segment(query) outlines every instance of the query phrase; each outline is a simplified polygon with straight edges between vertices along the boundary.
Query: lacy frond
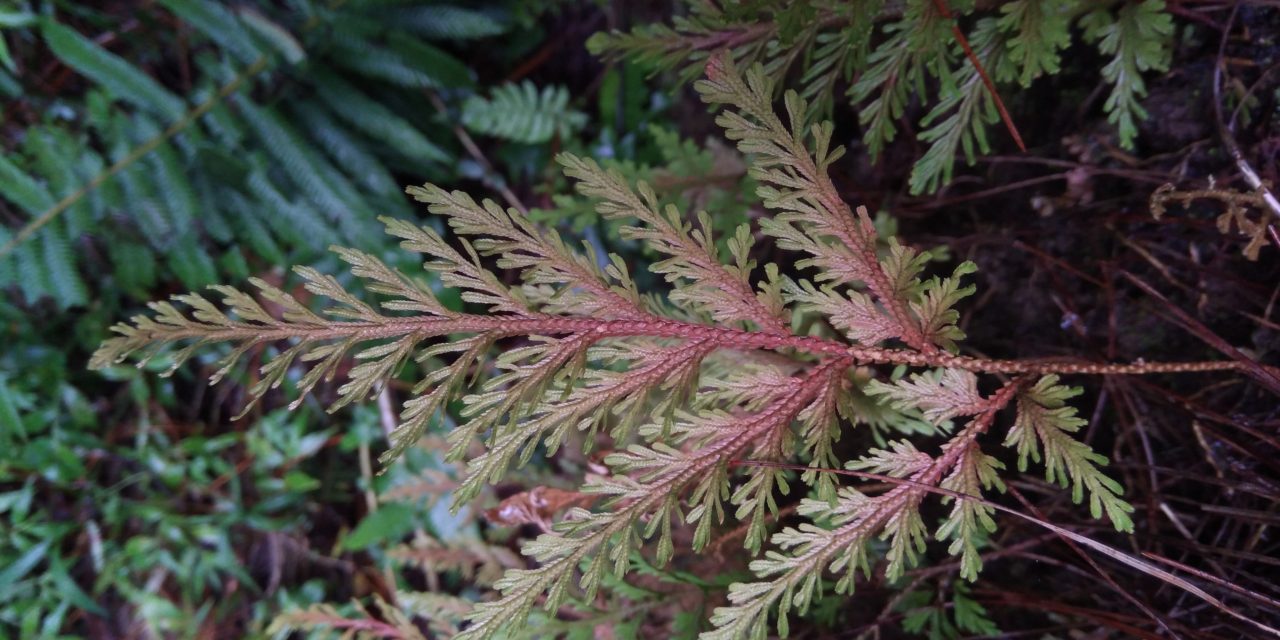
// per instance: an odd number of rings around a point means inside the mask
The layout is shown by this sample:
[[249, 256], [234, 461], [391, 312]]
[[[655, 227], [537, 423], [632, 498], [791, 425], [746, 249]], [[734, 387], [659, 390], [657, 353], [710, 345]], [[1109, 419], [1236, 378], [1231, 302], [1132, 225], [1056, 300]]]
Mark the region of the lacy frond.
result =
[[[702, 552], [727, 525], [742, 533], [756, 579], [731, 587], [728, 606], [715, 610], [710, 638], [766, 637], [774, 614], [781, 634], [820, 597], [830, 575], [837, 593], [851, 593], [858, 575], [879, 567], [892, 580], [917, 561], [931, 532], [960, 557], [960, 576], [971, 581], [981, 569], [980, 549], [996, 524], [982, 493], [1002, 489], [1000, 463], [979, 446], [1005, 406], [1016, 403], [1016, 418], [1004, 441], [1018, 453], [1020, 469], [1043, 459], [1049, 480], [1061, 484], [1124, 532], [1133, 527], [1120, 485], [1100, 471], [1106, 460], [1074, 437], [1083, 422], [1065, 401], [1077, 394], [1046, 373], [1125, 374], [1243, 369], [1239, 362], [1114, 364], [992, 360], [957, 354], [959, 303], [974, 290], [961, 280], [976, 269], [965, 261], [945, 277], [925, 275], [932, 257], [877, 234], [865, 208], [850, 208], [827, 174], [844, 149], [833, 146], [831, 123], [810, 124], [812, 109], [795, 91], [784, 94], [785, 120], [774, 113], [774, 85], [763, 65], [739, 74], [729, 51], [713, 54], [698, 88], [706, 102], [727, 107], [716, 119], [747, 156], [770, 217], [758, 227], [781, 250], [799, 252], [798, 268], [813, 270], [806, 280], [770, 264], [757, 270], [751, 229], [743, 226], [718, 249], [708, 213], [694, 217], [664, 205], [653, 187], [575, 156], [561, 156], [562, 165], [603, 217], [630, 225], [625, 233], [663, 256], [650, 269], [671, 288], [640, 294], [621, 258], [579, 251], [520, 212], [431, 185], [408, 190], [453, 229], [449, 241], [432, 228], [386, 218], [387, 231], [407, 250], [423, 253], [428, 278], [398, 272], [366, 252], [334, 248], [369, 295], [358, 295], [316, 269], [297, 268], [301, 290], [250, 280], [258, 295], [214, 286], [219, 304], [199, 294], [183, 294], [117, 326], [90, 363], [102, 369], [137, 353], [143, 362], [168, 349], [175, 369], [205, 347], [223, 344], [212, 378], [227, 378], [251, 354], [264, 359], [248, 391], [250, 406], [278, 387], [292, 385], [298, 396], [324, 395], [333, 411], [376, 394], [397, 375], [414, 381], [384, 459], [387, 463], [418, 443], [447, 408], [461, 406], [458, 425], [448, 434], [449, 460], [467, 462], [467, 474], [453, 493], [457, 508], [542, 450], [550, 456], [569, 441], [591, 448], [608, 435], [607, 474], [571, 491], [574, 509], [522, 550], [534, 566], [510, 568], [494, 583], [499, 598], [478, 603], [464, 624], [456, 617], [457, 600], [434, 599], [412, 605], [441, 613], [441, 627], [469, 639], [488, 638], [521, 625], [536, 605], [552, 613], [564, 604], [590, 602], [602, 585], [619, 585], [640, 554], [650, 553], [660, 566], [682, 551]], [[395, 558], [435, 570], [492, 574], [512, 559], [461, 549], [451, 566], [440, 548], [398, 547]], [[838, 485], [840, 467], [876, 475], [893, 487], [876, 495]], [[330, 609], [301, 612], [293, 622], [365, 632]], [[840, 455], [835, 444], [860, 427], [877, 447]], [[943, 493], [950, 511], [936, 524], [919, 510], [930, 493]], [[782, 499], [796, 492], [800, 522], [780, 529]], [[435, 284], [460, 291], [463, 308], [445, 305], [436, 295]], [[981, 372], [1009, 376], [995, 393], [981, 394]], [[807, 26], [778, 24], [778, 34], [804, 41]], [[676, 545], [689, 528], [687, 550]]]
[[1119, 483], [1104, 474], [1098, 467], [1107, 465], [1108, 459], [1071, 435], [1088, 423], [1077, 415], [1077, 410], [1064, 401], [1080, 394], [1082, 389], [1059, 385], [1057, 375], [1043, 376], [1034, 386], [1019, 394], [1017, 401], [1017, 418], [1004, 443], [1017, 449], [1019, 471], [1026, 471], [1029, 459], [1040, 463], [1042, 453], [1047, 479], [1064, 487], [1071, 486], [1073, 502], [1080, 503], [1087, 491], [1091, 514], [1100, 519], [1105, 513], [1117, 530], [1131, 532], [1134, 526], [1129, 515], [1134, 508], [1119, 496], [1124, 492]]

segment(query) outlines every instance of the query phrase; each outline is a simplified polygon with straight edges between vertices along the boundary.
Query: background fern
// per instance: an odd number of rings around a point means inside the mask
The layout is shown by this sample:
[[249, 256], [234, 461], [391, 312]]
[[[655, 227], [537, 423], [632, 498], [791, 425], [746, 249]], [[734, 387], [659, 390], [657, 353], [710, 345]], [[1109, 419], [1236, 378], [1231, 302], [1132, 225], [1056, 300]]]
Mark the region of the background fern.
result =
[[[957, 24], [1005, 100], [1016, 104], [1016, 89], [1028, 87], [1038, 78], [1058, 73], [1075, 29], [1108, 60], [1101, 77], [1114, 88], [1102, 108], [1117, 127], [1120, 146], [1132, 150], [1137, 136], [1137, 122], [1146, 116], [1139, 102], [1147, 90], [1142, 75], [1167, 70], [1172, 48], [1173, 24], [1162, 0], [1120, 3], [1118, 10], [1067, 0], [1016, 0], [979, 10], [980, 3], [910, 0], [900, 3], [826, 1], [719, 3], [686, 1], [687, 14], [673, 18], [671, 25], [652, 24], [596, 36], [588, 43], [592, 50], [611, 59], [629, 58], [656, 70], [676, 69], [685, 82], [696, 76], [702, 62], [715, 48], [728, 47], [739, 65], [761, 62], [778, 85], [796, 87], [817, 115], [827, 116], [842, 97], [857, 109], [863, 142], [874, 159], [895, 139], [903, 116], [919, 123], [918, 140], [928, 147], [915, 166], [908, 186], [912, 194], [932, 193], [951, 180], [958, 153], [971, 165], [977, 154], [990, 152], [991, 146], [988, 130], [999, 121], [990, 91], [984, 86], [951, 29]], [[953, 20], [942, 12], [943, 6], [957, 17]]]
[[586, 116], [569, 108], [569, 96], [566, 88], [548, 86], [540, 90], [527, 80], [518, 84], [506, 84], [494, 88], [489, 98], [474, 96], [468, 99], [462, 107], [462, 123], [472, 131], [519, 143], [530, 144], [544, 143], [556, 137], [566, 140], [585, 125]]
[[[382, 254], [391, 245], [370, 221], [381, 215], [410, 216], [402, 184], [422, 178], [458, 180], [460, 166], [452, 122], [465, 98], [482, 89], [477, 74], [450, 51], [522, 28], [522, 36], [471, 60], [507, 63], [539, 44], [540, 12], [523, 3], [416, 3], [383, 1], [248, 3], [165, 0], [151, 3], [0, 2], [0, 103], [4, 150], [0, 157], [0, 380], [0, 506], [6, 536], [0, 543], [0, 637], [62, 637], [91, 633], [184, 636], [201, 627], [216, 635], [263, 634], [276, 611], [336, 598], [325, 591], [343, 580], [273, 583], [251, 551], [271, 547], [278, 565], [352, 570], [306, 549], [308, 529], [298, 516], [315, 504], [313, 490], [340, 504], [361, 479], [353, 461], [359, 448], [382, 435], [376, 410], [344, 414], [341, 446], [319, 410], [306, 410], [295, 418], [264, 410], [247, 426], [229, 426], [220, 406], [234, 398], [209, 398], [213, 414], [189, 423], [200, 403], [174, 402], [187, 380], [154, 384], [125, 369], [107, 375], [129, 390], [117, 396], [79, 373], [87, 350], [100, 339], [101, 317], [118, 314], [163, 291], [271, 275], [289, 263], [316, 260], [330, 243], [341, 242]], [[388, 509], [382, 521], [448, 531], [464, 521], [406, 507]], [[381, 481], [404, 482], [439, 463], [414, 455]], [[64, 503], [90, 507], [73, 527], [64, 519]], [[216, 514], [191, 503], [218, 495]], [[343, 451], [336, 475], [320, 459]], [[386, 533], [375, 529], [361, 544], [376, 546]], [[438, 112], [431, 94], [440, 95], [447, 112]]]
[[[19, 284], [28, 302], [50, 297], [62, 308], [85, 304], [93, 288], [80, 274], [103, 267], [77, 258], [89, 242], [104, 250], [115, 288], [140, 293], [153, 285], [147, 264], [168, 263], [185, 287], [200, 287], [226, 276], [245, 277], [245, 265], [260, 257], [274, 264], [311, 255], [330, 242], [340, 241], [368, 248], [382, 241], [368, 233], [368, 221], [381, 214], [406, 215], [407, 209], [394, 174], [452, 176], [452, 133], [440, 121], [423, 90], [470, 90], [474, 74], [450, 54], [421, 39], [460, 40], [501, 34], [509, 24], [499, 6], [483, 9], [443, 5], [411, 7], [384, 3], [298, 3], [289, 11], [182, 0], [165, 0], [153, 19], [170, 22], [185, 34], [192, 59], [181, 61], [184, 88], [165, 87], [148, 73], [52, 15], [19, 14], [24, 28], [10, 33], [23, 53], [48, 49], [66, 81], [88, 80], [80, 103], [60, 102], [47, 117], [27, 129], [23, 147], [0, 161], [0, 194], [11, 204], [10, 217], [35, 233], [3, 246], [0, 287]], [[17, 69], [16, 81], [29, 83], [33, 90], [22, 97], [42, 105], [36, 68]], [[17, 279], [12, 265], [42, 265], [40, 277]], [[93, 23], [99, 18], [88, 9], [64, 19]], [[268, 94], [254, 91], [258, 85], [279, 87]], [[131, 59], [147, 59], [147, 54], [135, 50]]]

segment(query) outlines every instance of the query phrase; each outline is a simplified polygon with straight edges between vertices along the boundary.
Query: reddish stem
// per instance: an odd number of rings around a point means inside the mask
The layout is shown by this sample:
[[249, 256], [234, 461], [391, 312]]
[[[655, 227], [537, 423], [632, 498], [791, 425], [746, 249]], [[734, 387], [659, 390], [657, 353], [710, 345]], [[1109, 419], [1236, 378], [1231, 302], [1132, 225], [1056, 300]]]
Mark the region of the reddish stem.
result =
[[951, 21], [951, 27], [953, 34], [971, 63], [977, 72], [994, 102], [1002, 120], [1019, 150], [1025, 153], [1027, 150], [1020, 133], [1013, 122], [995, 86], [977, 57], [948, 7], [945, 0], [933, 0], [933, 4], [943, 17]]
[[[420, 339], [457, 333], [487, 333], [495, 339], [525, 335], [588, 335], [594, 340], [641, 336], [707, 341], [722, 349], [792, 349], [809, 354], [850, 357], [860, 365], [893, 364], [923, 367], [945, 367], [977, 372], [1013, 374], [1047, 374], [1130, 375], [1235, 370], [1272, 372], [1262, 364], [1239, 361], [1101, 363], [1043, 359], [1011, 360], [983, 359], [941, 352], [925, 353], [914, 350], [852, 345], [841, 341], [810, 336], [784, 335], [699, 324], [662, 318], [602, 320], [593, 318], [544, 315], [517, 316], [487, 316], [460, 314], [452, 317], [396, 318], [381, 322], [345, 322], [322, 326], [289, 324], [265, 325], [238, 323], [225, 327], [200, 325], [149, 332], [140, 342], [176, 341], [190, 339], [225, 342], [298, 340], [317, 342], [353, 338], [360, 342], [414, 336]], [[137, 336], [116, 340], [140, 340]]]

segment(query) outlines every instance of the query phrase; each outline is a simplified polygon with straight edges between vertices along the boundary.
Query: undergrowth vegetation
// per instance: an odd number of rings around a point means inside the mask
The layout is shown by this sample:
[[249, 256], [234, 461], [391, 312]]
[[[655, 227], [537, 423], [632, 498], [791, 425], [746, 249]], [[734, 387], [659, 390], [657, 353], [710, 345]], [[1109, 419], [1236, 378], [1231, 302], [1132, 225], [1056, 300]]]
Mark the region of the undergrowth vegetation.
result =
[[0, 269], [6, 349], [0, 357], [0, 481], [0, 637], [672, 637], [1069, 635], [1085, 629], [1147, 637], [1277, 636], [1276, 590], [1259, 567], [1273, 563], [1277, 371], [1274, 163], [1274, 9], [1142, 2], [674, 2], [671, 16], [634, 3], [415, 3], [381, 0], [247, 4], [163, 0], [130, 10], [35, 2], [0, 11], [0, 80], [5, 118], [0, 175]]
[[[775, 83], [791, 74], [800, 78], [796, 89], [818, 116], [831, 113], [836, 99], [847, 99], [856, 109], [866, 150], [874, 160], [896, 138], [910, 101], [924, 102], [928, 108], [915, 124], [919, 141], [929, 146], [911, 170], [911, 193], [933, 192], [952, 179], [957, 153], [973, 164], [976, 154], [991, 152], [988, 129], [1000, 120], [1001, 100], [991, 89], [1026, 88], [1038, 79], [1059, 73], [1064, 55], [1081, 55], [1071, 45], [1074, 37], [1094, 45], [1105, 61], [1100, 77], [1110, 86], [1103, 110], [1117, 129], [1121, 147], [1133, 149], [1138, 121], [1148, 115], [1139, 102], [1147, 92], [1144, 74], [1168, 70], [1174, 26], [1162, 0], [1097, 5], [1069, 0], [1020, 0], [1005, 3], [951, 2], [944, 0], [918, 0], [901, 3], [824, 1], [719, 3], [689, 0], [688, 13], [670, 24], [650, 24], [629, 31], [597, 35], [588, 43], [592, 51], [616, 59], [632, 59], [656, 69], [679, 69], [684, 80], [694, 78], [711, 52], [725, 47], [741, 67], [759, 62]], [[957, 26], [954, 15], [969, 15], [967, 33]]]

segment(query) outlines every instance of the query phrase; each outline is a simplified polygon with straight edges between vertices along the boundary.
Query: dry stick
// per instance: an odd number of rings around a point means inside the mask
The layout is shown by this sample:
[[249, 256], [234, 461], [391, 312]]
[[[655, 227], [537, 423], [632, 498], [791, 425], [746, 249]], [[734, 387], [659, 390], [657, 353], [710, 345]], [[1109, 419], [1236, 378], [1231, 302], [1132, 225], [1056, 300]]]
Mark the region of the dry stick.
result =
[[1163, 563], [1192, 574], [1204, 580], [1211, 582], [1261, 604], [1280, 610], [1280, 601], [1257, 592], [1240, 586], [1209, 573], [1174, 560], [1143, 550], [1142, 555], [1147, 558]]
[[[1095, 560], [1085, 553], [1069, 538], [1063, 537], [1063, 541], [1093, 569], [1113, 590], [1135, 606], [1155, 622], [1162, 629], [1175, 638], [1181, 637], [1169, 627], [1168, 623], [1149, 607], [1135, 596], [1124, 590]], [[1045, 520], [1043, 514], [1018, 491], [1011, 483], [1008, 487], [1011, 494], [1038, 519]]]
[[933, 0], [933, 4], [943, 17], [951, 21], [951, 28], [954, 35], [970, 62], [974, 67], [992, 98], [1003, 121], [1019, 150], [1025, 153], [1027, 149], [1018, 130], [1014, 124], [995, 86], [978, 59], [950, 10], [945, 0]]
[[1046, 529], [1091, 549], [1113, 560], [1166, 582], [1193, 595], [1237, 620], [1245, 622], [1274, 637], [1280, 638], [1280, 630], [1248, 617], [1232, 609], [1215, 597], [1191, 582], [1145, 561], [1083, 535], [1041, 519], [984, 499], [967, 494], [912, 480], [868, 472], [827, 468], [817, 468], [794, 464], [757, 460], [735, 460], [730, 462], [730, 466], [760, 466], [801, 471], [817, 471], [914, 487], [958, 500], [971, 500], [981, 505], [1016, 517]]
[[237, 91], [242, 83], [265, 68], [267, 57], [261, 57], [220, 89], [215, 94], [194, 108], [162, 132], [142, 144], [74, 192], [64, 197], [25, 226], [0, 248], [0, 258], [7, 256], [29, 237], [54, 219], [107, 180], [145, 156], [165, 142], [184, 130], [224, 99]]
[[1127, 271], [1121, 271], [1120, 275], [1150, 296], [1163, 304], [1166, 308], [1184, 328], [1232, 359], [1239, 364], [1241, 369], [1250, 374], [1254, 379], [1274, 392], [1280, 393], [1280, 376], [1262, 365], [1251, 360], [1237, 349], [1215, 334], [1200, 322], [1176, 306], [1158, 291], [1145, 282]]
[[[1263, 183], [1248, 161], [1244, 157], [1228, 125], [1223, 119], [1221, 100], [1222, 69], [1227, 39], [1234, 22], [1239, 4], [1232, 5], [1232, 10], [1224, 27], [1213, 75], [1213, 104], [1216, 123], [1220, 137], [1248, 185], [1261, 194], [1273, 218], [1280, 219], [1280, 202]], [[1268, 228], [1270, 236], [1280, 249], [1280, 238], [1277, 234], [1274, 224], [1269, 224]]]
[[[456, 123], [451, 123], [452, 130], [455, 136], [476, 162], [480, 165], [487, 175], [497, 175], [496, 171], [488, 159], [461, 125]], [[529, 210], [510, 189], [502, 179], [493, 180], [492, 187], [498, 190], [508, 205], [516, 209], [521, 213], [527, 215]], [[429, 90], [423, 91], [439, 113], [448, 120], [448, 108], [438, 94]]]

